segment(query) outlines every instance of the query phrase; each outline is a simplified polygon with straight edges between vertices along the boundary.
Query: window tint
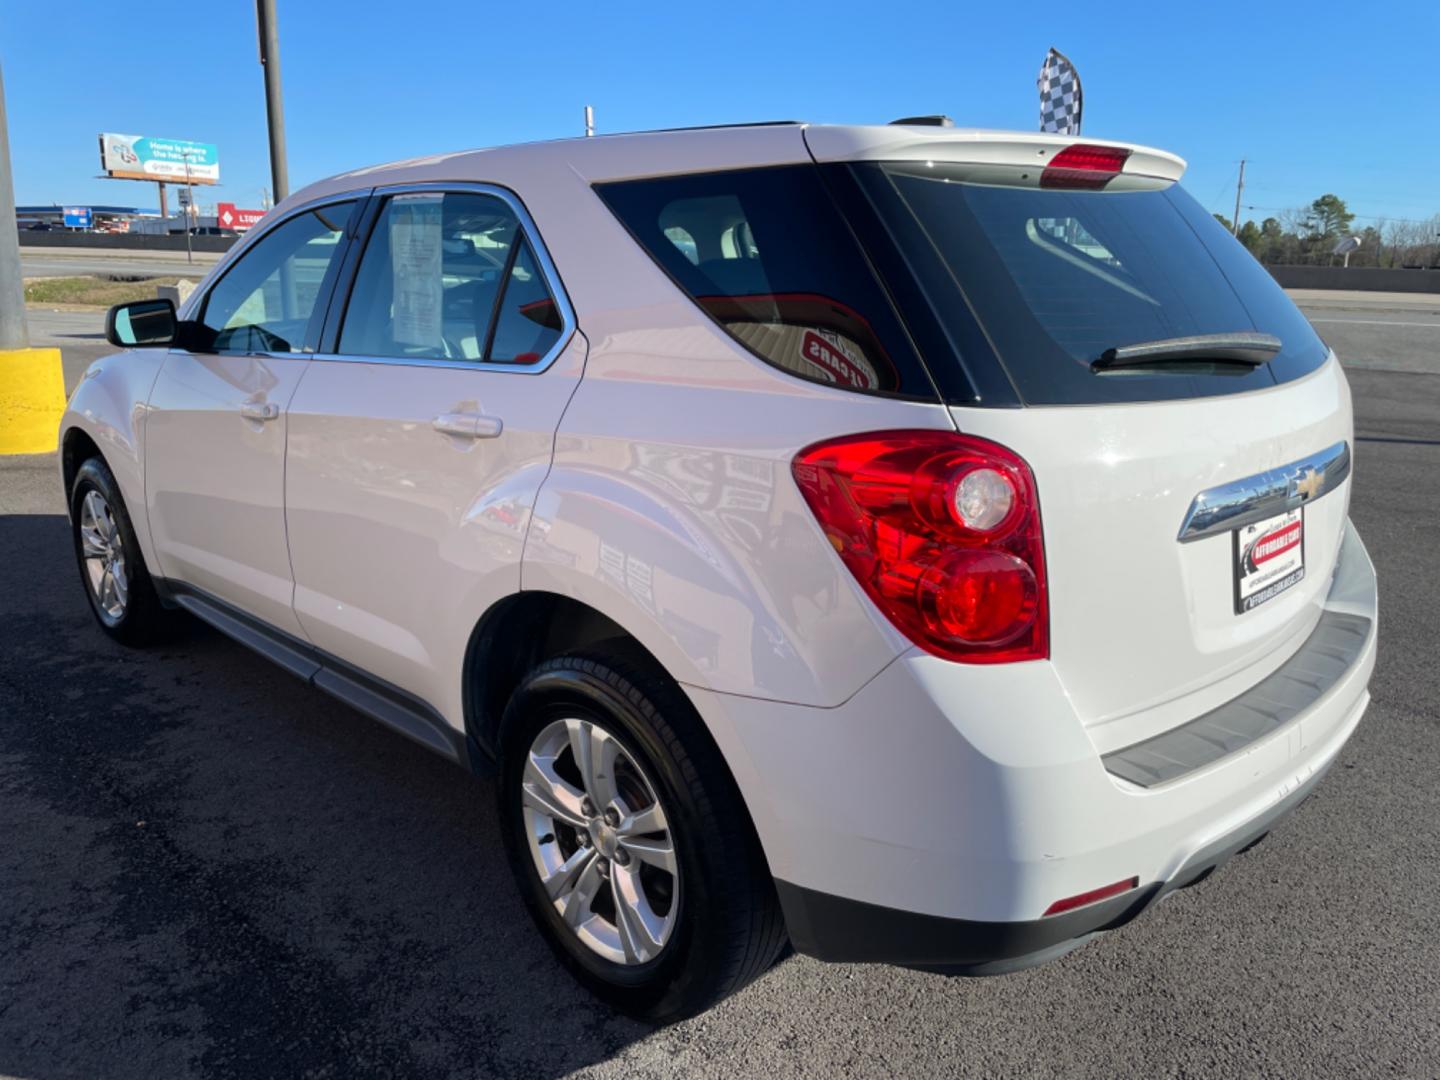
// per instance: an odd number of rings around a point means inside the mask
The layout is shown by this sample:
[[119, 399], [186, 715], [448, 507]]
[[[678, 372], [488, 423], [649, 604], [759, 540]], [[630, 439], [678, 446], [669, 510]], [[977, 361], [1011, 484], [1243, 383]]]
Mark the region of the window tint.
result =
[[488, 359], [492, 362], [537, 363], [559, 339], [562, 327], [560, 313], [540, 271], [528, 240], [522, 237], [514, 256], [507, 287], [502, 298]]
[[[942, 273], [928, 272], [923, 289], [943, 320], [977, 319], [1026, 403], [1059, 404], [1168, 399], [1231, 393], [1269, 386], [1313, 369], [1325, 360], [1326, 349], [1276, 283], [1179, 186], [1115, 192], [1036, 189], [1024, 186], [967, 182], [964, 168], [936, 162], [854, 166], [857, 172], [883, 180], [866, 184], [898, 242], [917, 224], [925, 242], [943, 261]], [[1099, 374], [1089, 365], [1109, 348], [1178, 337], [1254, 330], [1276, 335], [1285, 345], [1275, 360], [1257, 369], [1222, 362]]]
[[754, 354], [793, 375], [853, 390], [935, 398], [935, 392], [883, 290], [813, 165], [689, 175], [598, 185], [597, 191], [645, 249], [711, 318]]
[[515, 214], [502, 199], [475, 193], [425, 193], [393, 196], [382, 209], [366, 246], [347, 308], [338, 346], [341, 354], [524, 363], [538, 362], [558, 338], [562, 321]]
[[343, 233], [356, 204], [348, 202], [326, 205], [298, 215], [271, 230], [238, 259], [210, 291], [196, 329], [195, 350], [203, 352], [299, 352], [305, 347], [318, 299], [328, 287], [327, 277], [342, 246]]

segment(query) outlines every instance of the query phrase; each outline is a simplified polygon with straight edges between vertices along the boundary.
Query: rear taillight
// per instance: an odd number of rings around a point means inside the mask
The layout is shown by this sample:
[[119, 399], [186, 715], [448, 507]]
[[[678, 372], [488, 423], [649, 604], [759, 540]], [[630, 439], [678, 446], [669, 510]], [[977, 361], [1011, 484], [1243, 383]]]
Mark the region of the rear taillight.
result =
[[831, 544], [874, 603], [908, 639], [933, 654], [956, 661], [986, 663], [1041, 659], [1048, 656], [1048, 622], [1042, 533], [1034, 479], [1027, 464], [1010, 450], [979, 438], [937, 431], [890, 431], [830, 440], [802, 450], [792, 465], [796, 482]]
[[1130, 149], [1084, 144], [1074, 144], [1059, 151], [1044, 168], [1040, 180], [1041, 188], [1100, 189], [1123, 170], [1124, 165], [1131, 153]]

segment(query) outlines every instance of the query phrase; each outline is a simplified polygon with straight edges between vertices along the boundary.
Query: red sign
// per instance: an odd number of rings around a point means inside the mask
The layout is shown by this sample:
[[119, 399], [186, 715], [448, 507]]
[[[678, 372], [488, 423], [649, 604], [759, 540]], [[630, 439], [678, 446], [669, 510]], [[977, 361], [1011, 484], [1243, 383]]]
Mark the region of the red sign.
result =
[[235, 204], [220, 202], [217, 206], [217, 220], [220, 228], [239, 232], [245, 231], [259, 222], [266, 211], [262, 210], [236, 208]]

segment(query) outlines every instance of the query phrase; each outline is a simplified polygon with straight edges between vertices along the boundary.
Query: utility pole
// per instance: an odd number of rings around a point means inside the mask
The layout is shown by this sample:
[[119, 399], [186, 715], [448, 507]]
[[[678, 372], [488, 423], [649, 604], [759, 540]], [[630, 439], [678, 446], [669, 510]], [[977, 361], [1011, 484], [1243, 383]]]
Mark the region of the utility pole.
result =
[[584, 110], [585, 126], [585, 136], [590, 137], [594, 135], [594, 111], [592, 106], [586, 105]]
[[192, 214], [194, 209], [193, 188], [191, 181], [189, 162], [190, 153], [187, 149], [184, 153], [184, 160], [186, 184], [185, 228], [187, 255], [187, 264], [193, 264], [193, 258], [191, 228]]
[[60, 352], [54, 347], [30, 348], [28, 333], [3, 88], [0, 79], [0, 455], [50, 453], [56, 449], [59, 423], [65, 407], [65, 388]]
[[1243, 190], [1246, 160], [1241, 158], [1240, 163], [1237, 187], [1234, 217], [1232, 221], [1232, 234], [1238, 238], [1239, 221], [1241, 206], [1241, 197]]
[[257, 23], [260, 59], [264, 75], [272, 182], [276, 202], [282, 201], [288, 194], [288, 169], [286, 159], [278, 29], [274, 0], [256, 0]]
[[24, 304], [24, 289], [20, 261], [18, 233], [10, 160], [3, 85], [0, 80], [0, 351], [26, 349], [29, 345], [28, 328]]

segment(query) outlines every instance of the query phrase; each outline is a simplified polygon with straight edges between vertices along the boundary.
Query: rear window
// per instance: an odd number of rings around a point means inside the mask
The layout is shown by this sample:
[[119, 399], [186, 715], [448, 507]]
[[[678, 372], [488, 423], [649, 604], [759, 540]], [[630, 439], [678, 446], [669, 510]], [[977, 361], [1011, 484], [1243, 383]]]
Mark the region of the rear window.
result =
[[[1101, 191], [1054, 190], [967, 182], [965, 169], [935, 161], [850, 165], [917, 279], [934, 316], [952, 326], [951, 341], [984, 341], [1026, 404], [1075, 404], [1184, 398], [1258, 389], [1301, 376], [1318, 367], [1328, 354], [1324, 345], [1274, 280], [1177, 184], [1151, 190]], [[1089, 365], [1109, 348], [1173, 338], [1249, 331], [1268, 333], [1280, 338], [1284, 348], [1272, 361], [1257, 368], [1233, 364], [1176, 364], [1166, 370], [1128, 369], [1097, 373]], [[964, 356], [949, 359], [974, 365], [980, 358]], [[926, 353], [932, 366], [944, 360]]]
[[642, 246], [696, 304], [738, 342], [765, 361], [795, 376], [853, 391], [935, 399], [936, 393], [896, 312], [844, 218], [834, 204], [817, 169], [804, 165], [669, 177], [598, 185], [596, 191]]

